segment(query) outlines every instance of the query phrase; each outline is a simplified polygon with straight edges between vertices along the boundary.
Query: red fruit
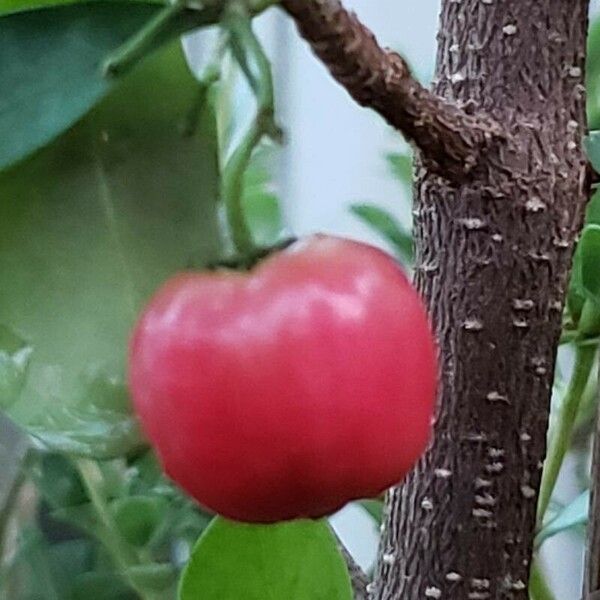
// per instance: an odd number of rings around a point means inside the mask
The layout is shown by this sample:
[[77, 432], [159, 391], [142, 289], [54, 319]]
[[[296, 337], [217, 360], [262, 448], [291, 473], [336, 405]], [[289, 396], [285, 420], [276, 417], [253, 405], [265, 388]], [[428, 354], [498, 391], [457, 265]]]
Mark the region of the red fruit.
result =
[[300, 517], [319, 517], [332, 513], [350, 500], [374, 496], [401, 480], [425, 448], [429, 436], [436, 381], [434, 345], [421, 300], [395, 262], [384, 253], [364, 244], [327, 236], [314, 236], [268, 258], [249, 273], [223, 272], [183, 274], [172, 279], [151, 300], [136, 328], [130, 348], [130, 381], [136, 411], [169, 476], [203, 506], [232, 519], [249, 522], [272, 522]]

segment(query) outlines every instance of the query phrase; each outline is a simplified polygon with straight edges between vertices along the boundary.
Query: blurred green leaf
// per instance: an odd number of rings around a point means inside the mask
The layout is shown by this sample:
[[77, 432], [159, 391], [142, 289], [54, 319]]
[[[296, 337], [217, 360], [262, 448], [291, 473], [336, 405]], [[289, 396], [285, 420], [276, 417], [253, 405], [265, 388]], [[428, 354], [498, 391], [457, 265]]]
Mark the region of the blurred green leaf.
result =
[[212, 520], [213, 516], [199, 510], [194, 503], [181, 494], [170, 499], [167, 513], [149, 542], [148, 547], [160, 554], [166, 549], [170, 549], [175, 540], [179, 546], [186, 544], [189, 551]]
[[94, 508], [89, 502], [80, 505], [63, 507], [53, 510], [50, 514], [52, 519], [66, 523], [73, 526], [91, 537], [102, 539], [102, 526], [98, 522], [98, 518]]
[[165, 517], [168, 509], [168, 503], [165, 498], [146, 496], [133, 496], [114, 500], [110, 505], [114, 520], [123, 538], [130, 544], [137, 547], [141, 547], [147, 544], [153, 534]]
[[581, 284], [586, 295], [595, 302], [600, 303], [600, 225], [588, 225], [584, 230], [580, 241], [578, 251], [580, 255], [580, 259], [579, 266], [581, 274]]
[[584, 140], [584, 146], [588, 157], [590, 161], [596, 172], [600, 172], [600, 131], [591, 131], [588, 136]]
[[54, 579], [58, 588], [62, 590], [62, 598], [71, 600], [78, 579], [93, 568], [94, 549], [92, 544], [89, 540], [83, 539], [76, 539], [50, 544], [46, 548], [48, 555], [49, 565]]
[[9, 15], [0, 19], [0, 87], [2, 94], [0, 105], [0, 170], [21, 159], [48, 142], [79, 119], [107, 93], [112, 82], [101, 75], [100, 64], [106, 54], [120, 45], [156, 12], [156, 6], [145, 4], [129, 4], [110, 2], [95, 2], [82, 5], [62, 6]]
[[19, 600], [64, 600], [68, 592], [61, 584], [61, 579], [57, 578], [50, 558], [51, 554], [49, 545], [39, 530], [27, 525], [20, 533], [16, 555], [11, 566], [10, 573], [3, 574], [1, 583], [7, 585], [9, 581], [5, 581], [5, 577], [10, 577], [14, 588], [19, 590]]
[[283, 230], [282, 221], [282, 217], [278, 199], [275, 195], [268, 193], [259, 193], [251, 194], [245, 193], [243, 199], [243, 204], [247, 219], [255, 241], [260, 247], [267, 247], [275, 244], [281, 239]]
[[[28, 431], [52, 451], [101, 459], [105, 459], [123, 455], [139, 447], [144, 443], [141, 436], [136, 418], [128, 412], [101, 410], [92, 405], [78, 407], [74, 406], [59, 406], [28, 424]], [[88, 399], [94, 402], [94, 395], [89, 395]]]
[[382, 500], [378, 499], [369, 499], [361, 501], [360, 500], [360, 504], [365, 511], [374, 519], [377, 524], [379, 524], [382, 522], [383, 508], [384, 504]]
[[127, 571], [127, 577], [133, 581], [142, 589], [150, 591], [160, 592], [168, 589], [175, 585], [178, 574], [175, 568], [171, 564], [161, 563], [152, 563], [131, 567]]
[[588, 33], [588, 40], [586, 74], [587, 102], [589, 125], [590, 129], [596, 129], [600, 128], [600, 19], [596, 18], [590, 25]]
[[539, 547], [548, 539], [557, 534], [584, 524], [587, 522], [589, 509], [590, 495], [588, 490], [583, 493], [572, 502], [561, 510], [558, 513], [550, 522], [546, 524], [538, 534], [536, 538], [536, 546]]
[[[77, 4], [89, 2], [101, 2], [106, 0], [0, 0], [0, 16], [12, 13], [21, 12], [36, 9], [41, 9], [64, 5]], [[125, 4], [133, 2], [143, 4], [165, 4], [160, 0], [111, 0], [111, 1]]]
[[[49, 142], [88, 112], [113, 86], [118, 79], [103, 76], [102, 70], [105, 59], [136, 33], [162, 9], [153, 2], [115, 0], [95, 1], [54, 6], [12, 14], [0, 19], [0, 84], [3, 93], [0, 105], [0, 169], [15, 163]], [[216, 23], [220, 9], [215, 5], [202, 10], [186, 9], [165, 23], [159, 34], [150, 40], [141, 54], [142, 58], [167, 42], [195, 28]]]
[[586, 224], [593, 224], [600, 225], [600, 189], [592, 197], [587, 207], [586, 214]]
[[0, 410], [9, 408], [19, 395], [25, 382], [32, 350], [25, 340], [22, 339], [5, 327], [0, 326]]
[[344, 560], [338, 550], [337, 543], [327, 524], [322, 521], [297, 521], [265, 526], [234, 523], [221, 518], [216, 518], [199, 540], [181, 580], [178, 600], [264, 600], [268, 598], [280, 600], [351, 600], [352, 592], [349, 577]]
[[[586, 294], [582, 280], [582, 252], [581, 243], [579, 243], [575, 250], [567, 299], [567, 307], [570, 315], [574, 323], [578, 323], [586, 298]], [[586, 225], [600, 225], [600, 191], [597, 191], [588, 204], [586, 212]]]
[[249, 166], [244, 175], [242, 201], [247, 220], [255, 242], [258, 246], [267, 247], [272, 246], [282, 239], [284, 230], [283, 220], [279, 200], [273, 190], [272, 177], [274, 166], [274, 150], [267, 146], [262, 146], [254, 153]]
[[141, 443], [129, 411], [125, 380], [127, 336], [141, 306], [158, 285], [174, 272], [214, 260], [219, 254], [216, 202], [218, 190], [217, 148], [213, 114], [205, 109], [198, 130], [191, 136], [182, 136], [179, 128], [196, 97], [197, 87], [178, 44], [144, 62], [83, 120], [51, 146], [0, 176], [0, 326], [32, 348], [26, 379], [10, 411], [19, 422], [29, 425], [53, 447], [90, 456], [108, 458], [125, 452]]
[[139, 600], [139, 596], [131, 592], [119, 575], [113, 572], [102, 572], [93, 571], [79, 575], [73, 582], [72, 600]]
[[396, 179], [409, 189], [412, 187], [413, 175], [413, 159], [412, 154], [408, 153], [403, 154], [401, 153], [390, 153], [386, 155], [386, 159], [393, 175]]
[[65, 456], [54, 453], [38, 454], [39, 460], [35, 462], [30, 470], [30, 474], [43, 498], [52, 509], [81, 505], [87, 501], [87, 496], [79, 475], [72, 463]]
[[352, 204], [350, 210], [358, 217], [391, 244], [399, 258], [406, 264], [412, 264], [413, 260], [413, 243], [411, 234], [405, 230], [398, 220], [388, 212], [378, 206], [371, 204]]

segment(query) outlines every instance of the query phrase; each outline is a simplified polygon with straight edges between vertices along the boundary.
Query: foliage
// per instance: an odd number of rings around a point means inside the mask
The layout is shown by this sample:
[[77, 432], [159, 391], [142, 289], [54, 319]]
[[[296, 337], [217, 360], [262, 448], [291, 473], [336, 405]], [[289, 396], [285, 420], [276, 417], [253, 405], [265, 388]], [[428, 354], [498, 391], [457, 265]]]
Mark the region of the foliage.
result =
[[[351, 205], [350, 210], [384, 240], [388, 242], [395, 256], [407, 267], [413, 266], [413, 244], [412, 235], [396, 217], [381, 207], [371, 203], [356, 203]], [[412, 194], [412, 153], [391, 153], [386, 156], [389, 169], [394, 179], [400, 183], [406, 196], [410, 198]]]
[[[219, 246], [216, 208], [218, 177], [214, 125], [209, 114], [193, 136], [183, 137], [177, 129], [196, 97], [197, 85], [187, 70], [180, 48], [173, 47], [156, 56], [125, 80], [83, 120], [51, 145], [0, 175], [0, 277], [4, 291], [0, 300], [0, 320], [6, 331], [25, 341], [28, 350], [25, 381], [5, 403], [11, 415], [51, 447], [99, 458], [119, 457], [140, 445], [139, 435], [129, 413], [124, 364], [127, 334], [146, 298], [171, 272], [204, 264], [216, 256]], [[168, 99], [161, 92], [165, 87], [173, 90]]]
[[71, 5], [12, 14], [0, 20], [0, 55], [11, 58], [0, 63], [0, 80], [3, 91], [3, 108], [0, 112], [0, 168], [4, 168], [26, 156], [50, 141], [88, 112], [110, 89], [113, 82], [101, 76], [97, 65], [107, 53], [120, 45], [140, 27], [156, 10], [155, 6], [142, 4], [132, 7], [125, 4], [98, 3], [92, 6]]

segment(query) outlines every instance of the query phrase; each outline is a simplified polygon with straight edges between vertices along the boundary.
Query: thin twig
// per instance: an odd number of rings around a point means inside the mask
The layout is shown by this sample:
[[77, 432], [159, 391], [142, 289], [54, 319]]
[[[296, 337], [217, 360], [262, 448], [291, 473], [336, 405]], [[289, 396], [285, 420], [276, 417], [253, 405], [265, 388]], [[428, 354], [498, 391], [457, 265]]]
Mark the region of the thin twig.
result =
[[600, 413], [598, 413], [595, 430], [593, 453], [591, 471], [591, 493], [587, 539], [583, 594], [583, 600], [593, 600], [597, 597], [600, 600]]
[[537, 516], [538, 526], [542, 524], [565, 457], [570, 445], [577, 416], [583, 394], [587, 386], [593, 368], [596, 352], [596, 348], [592, 346], [578, 346], [576, 350], [574, 371], [560, 408], [556, 429], [551, 436], [543, 472], [538, 503], [538, 512]]
[[418, 147], [440, 173], [450, 179], [462, 180], [478, 163], [486, 148], [495, 140], [504, 136], [498, 124], [485, 117], [471, 114], [437, 96], [425, 88], [413, 77], [405, 60], [397, 53], [381, 48], [371, 31], [360, 22], [354, 13], [346, 11], [339, 0], [282, 0], [281, 5], [294, 19], [302, 36], [309, 42], [316, 55], [323, 61], [333, 76], [359, 104], [374, 109]]

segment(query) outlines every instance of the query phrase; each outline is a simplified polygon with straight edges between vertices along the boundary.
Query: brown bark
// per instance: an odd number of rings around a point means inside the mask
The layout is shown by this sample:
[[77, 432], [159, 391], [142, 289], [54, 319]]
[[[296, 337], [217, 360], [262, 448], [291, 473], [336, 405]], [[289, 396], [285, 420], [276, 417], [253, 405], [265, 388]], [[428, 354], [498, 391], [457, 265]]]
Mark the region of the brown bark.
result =
[[487, 116], [477, 115], [461, 108], [455, 102], [446, 102], [439, 96], [432, 93], [413, 78], [405, 60], [397, 53], [381, 48], [373, 35], [353, 14], [346, 11], [338, 0], [281, 0], [282, 7], [295, 19], [301, 34], [311, 45], [312, 49], [328, 68], [336, 80], [341, 83], [358, 103], [376, 110], [393, 126], [400, 131], [420, 149], [430, 169], [443, 173], [445, 177], [461, 181], [481, 163], [488, 149], [505, 136], [503, 130]]
[[381, 543], [382, 558], [378, 568], [375, 597], [381, 599], [451, 598], [455, 600], [526, 599], [534, 531], [537, 495], [544, 456], [550, 396], [562, 310], [572, 251], [589, 191], [582, 145], [585, 124], [583, 76], [587, 25], [588, 0], [503, 0], [443, 0], [435, 92], [451, 102], [472, 104], [506, 126], [511, 142], [488, 156], [486, 166], [473, 180], [456, 186], [421, 167], [417, 167], [415, 219], [416, 247], [416, 282], [429, 307], [440, 347], [441, 379], [434, 442], [414, 472], [388, 498], [389, 513]]

